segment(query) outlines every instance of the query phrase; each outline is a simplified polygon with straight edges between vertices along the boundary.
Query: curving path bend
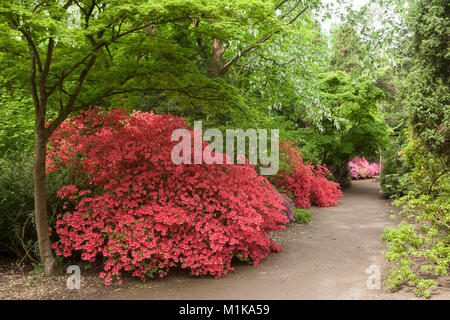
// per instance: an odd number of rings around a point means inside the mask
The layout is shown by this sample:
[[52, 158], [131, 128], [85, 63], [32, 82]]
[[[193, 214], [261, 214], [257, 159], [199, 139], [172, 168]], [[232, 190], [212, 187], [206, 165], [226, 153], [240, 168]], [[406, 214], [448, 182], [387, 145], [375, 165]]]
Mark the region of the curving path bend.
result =
[[[327, 208], [311, 207], [312, 223], [305, 225], [290, 224], [285, 231], [274, 235], [276, 242], [284, 246], [284, 250], [265, 259], [260, 266], [237, 265], [235, 271], [220, 279], [189, 277], [187, 272], [177, 271], [169, 273], [167, 278], [149, 281], [142, 285], [126, 289], [111, 295], [89, 297], [96, 299], [250, 299], [284, 299], [411, 299], [415, 298], [410, 288], [403, 288], [397, 292], [389, 294], [384, 288], [368, 290], [367, 281], [370, 274], [366, 272], [367, 268], [374, 265], [380, 268], [381, 282], [388, 277], [388, 265], [381, 252], [386, 247], [380, 240], [380, 236], [386, 226], [396, 226], [390, 219], [387, 212], [392, 206], [378, 191], [378, 184], [369, 180], [354, 181], [352, 187], [345, 191], [339, 205]], [[437, 291], [436, 299], [450, 299], [450, 289], [446, 288]]]

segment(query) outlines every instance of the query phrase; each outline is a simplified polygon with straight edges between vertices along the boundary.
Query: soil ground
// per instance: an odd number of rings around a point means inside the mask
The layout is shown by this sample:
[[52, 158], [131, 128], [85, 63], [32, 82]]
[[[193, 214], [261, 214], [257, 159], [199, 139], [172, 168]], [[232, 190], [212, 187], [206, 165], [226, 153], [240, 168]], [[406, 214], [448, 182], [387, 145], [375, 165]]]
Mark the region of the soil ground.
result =
[[[51, 299], [226, 299], [266, 299], [270, 300], [323, 299], [416, 299], [411, 288], [405, 287], [393, 293], [387, 293], [382, 283], [388, 276], [389, 266], [381, 251], [386, 247], [379, 239], [385, 227], [397, 225], [389, 217], [388, 211], [393, 207], [378, 191], [378, 184], [369, 180], [354, 181], [352, 188], [347, 189], [338, 206], [323, 208], [311, 207], [312, 219], [311, 224], [290, 224], [285, 231], [273, 235], [276, 242], [284, 247], [282, 251], [263, 260], [259, 267], [242, 264], [235, 265], [235, 271], [220, 279], [190, 277], [186, 271], [174, 270], [165, 278], [143, 282], [132, 278], [125, 278], [122, 286], [114, 285], [106, 289], [94, 272], [82, 272], [82, 290], [65, 290], [66, 277], [54, 278], [50, 285], [44, 280], [36, 280], [30, 285], [26, 286], [30, 281], [29, 276], [14, 277], [14, 273], [0, 272], [0, 299], [34, 298]], [[367, 281], [371, 274], [365, 272], [371, 266], [379, 267], [381, 278], [381, 289], [368, 290]], [[433, 292], [432, 299], [450, 299], [450, 278], [440, 279], [439, 286]], [[38, 283], [44, 283], [44, 289]]]

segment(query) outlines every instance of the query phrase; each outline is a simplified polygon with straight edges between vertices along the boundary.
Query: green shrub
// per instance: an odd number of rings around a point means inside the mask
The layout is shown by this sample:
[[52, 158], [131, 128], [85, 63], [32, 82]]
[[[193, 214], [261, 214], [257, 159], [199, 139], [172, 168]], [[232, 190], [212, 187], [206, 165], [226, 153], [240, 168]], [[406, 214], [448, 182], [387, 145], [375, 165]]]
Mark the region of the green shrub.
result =
[[[24, 156], [18, 159], [11, 157], [0, 158], [0, 253], [7, 254], [12, 254], [18, 256], [23, 256], [28, 251], [35, 249], [33, 233], [33, 209], [34, 205], [33, 190], [33, 176], [32, 171], [31, 156]], [[33, 251], [29, 254], [34, 258]]]
[[382, 193], [391, 198], [404, 195], [406, 193], [406, 189], [405, 180], [407, 179], [407, 175], [410, 170], [406, 164], [404, 158], [402, 154], [401, 147], [400, 143], [396, 142], [390, 145], [383, 153], [383, 158], [382, 169], [380, 175], [380, 189]]
[[308, 223], [310, 222], [312, 218], [311, 214], [309, 210], [305, 209], [294, 208], [294, 217], [296, 222], [299, 223]]
[[[23, 155], [16, 156], [10, 155], [0, 158], [0, 254], [16, 257], [28, 262], [39, 262], [39, 256], [34, 215], [34, 195], [32, 166], [33, 156], [31, 152], [27, 152]], [[56, 214], [62, 205], [61, 201], [56, 198], [56, 192], [64, 185], [70, 183], [73, 179], [68, 173], [61, 170], [48, 175], [47, 180], [48, 206], [49, 225], [54, 226], [56, 222]]]
[[0, 157], [8, 153], [10, 154], [18, 152], [22, 153], [28, 148], [32, 147], [34, 139], [34, 110], [32, 106], [31, 98], [26, 98], [27, 94], [19, 90], [13, 92], [3, 83], [0, 77]]
[[408, 165], [413, 168], [410, 174], [406, 176], [404, 183], [408, 190], [406, 195], [394, 201], [394, 205], [402, 208], [401, 215], [403, 220], [397, 228], [387, 228], [381, 239], [386, 242], [389, 249], [385, 257], [396, 265], [390, 270], [390, 276], [386, 283], [389, 289], [394, 289], [405, 283], [414, 287], [414, 291], [417, 296], [423, 296], [427, 298], [431, 295], [431, 288], [436, 287], [437, 283], [429, 275], [436, 277], [449, 275], [450, 251], [450, 173], [446, 164], [446, 159], [438, 158], [430, 154], [418, 140], [412, 140], [405, 150], [405, 159]]

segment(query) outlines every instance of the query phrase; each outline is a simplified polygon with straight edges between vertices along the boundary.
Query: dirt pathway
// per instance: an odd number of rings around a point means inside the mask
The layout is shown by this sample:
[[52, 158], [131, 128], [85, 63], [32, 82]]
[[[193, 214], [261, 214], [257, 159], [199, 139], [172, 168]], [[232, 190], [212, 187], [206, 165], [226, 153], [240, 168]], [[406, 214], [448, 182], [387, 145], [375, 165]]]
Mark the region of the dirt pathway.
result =
[[[412, 289], [405, 288], [393, 294], [387, 294], [383, 288], [372, 290], [367, 289], [367, 280], [370, 275], [365, 272], [368, 267], [374, 264], [380, 268], [382, 281], [388, 276], [387, 264], [380, 251], [385, 247], [380, 240], [380, 235], [385, 227], [394, 225], [386, 213], [390, 208], [389, 203], [378, 193], [378, 184], [368, 180], [354, 182], [353, 187], [346, 191], [339, 206], [327, 208], [312, 207], [312, 223], [305, 225], [290, 224], [284, 232], [275, 235], [276, 242], [284, 246], [284, 250], [265, 259], [259, 267], [238, 264], [235, 271], [220, 279], [189, 277], [187, 273], [181, 271], [169, 274], [167, 278], [149, 281], [140, 287], [119, 290], [116, 294], [89, 298], [106, 299], [413, 299]], [[450, 299], [450, 290], [438, 294], [435, 298]]]

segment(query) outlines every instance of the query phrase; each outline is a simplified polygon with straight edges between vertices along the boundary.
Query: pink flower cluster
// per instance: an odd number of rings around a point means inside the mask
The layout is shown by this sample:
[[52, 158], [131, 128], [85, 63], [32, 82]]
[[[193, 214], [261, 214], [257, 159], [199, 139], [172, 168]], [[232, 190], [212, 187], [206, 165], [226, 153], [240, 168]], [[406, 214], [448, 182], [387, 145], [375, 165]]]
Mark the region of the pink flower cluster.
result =
[[363, 179], [370, 178], [379, 174], [380, 172], [380, 166], [378, 163], [374, 162], [370, 163], [363, 157], [362, 159], [358, 157], [355, 157], [348, 163], [349, 175], [352, 179]]
[[[282, 249], [269, 236], [270, 232], [283, 230], [288, 220], [282, 213], [284, 200], [265, 177], [259, 176], [252, 165], [206, 165], [175, 165], [170, 158], [175, 142], [170, 141], [173, 130], [188, 127], [183, 119], [175, 116], [138, 112], [128, 115], [122, 110], [113, 110], [107, 113], [98, 108], [93, 108], [64, 122], [51, 138], [48, 150], [49, 172], [60, 166], [68, 167], [76, 177], [85, 177], [87, 183], [82, 186], [69, 185], [62, 188], [58, 195], [70, 203], [58, 217], [56, 231], [60, 240], [52, 245], [58, 255], [69, 256], [80, 251], [82, 260], [93, 261], [100, 257], [104, 262], [104, 270], [100, 275], [108, 286], [115, 278], [121, 283], [120, 276], [124, 271], [141, 278], [154, 275], [165, 276], [171, 267], [177, 266], [188, 269], [193, 275], [211, 275], [219, 278], [232, 269], [231, 262], [234, 257], [251, 260], [256, 266], [265, 256]], [[203, 148], [209, 146], [204, 141]]]

